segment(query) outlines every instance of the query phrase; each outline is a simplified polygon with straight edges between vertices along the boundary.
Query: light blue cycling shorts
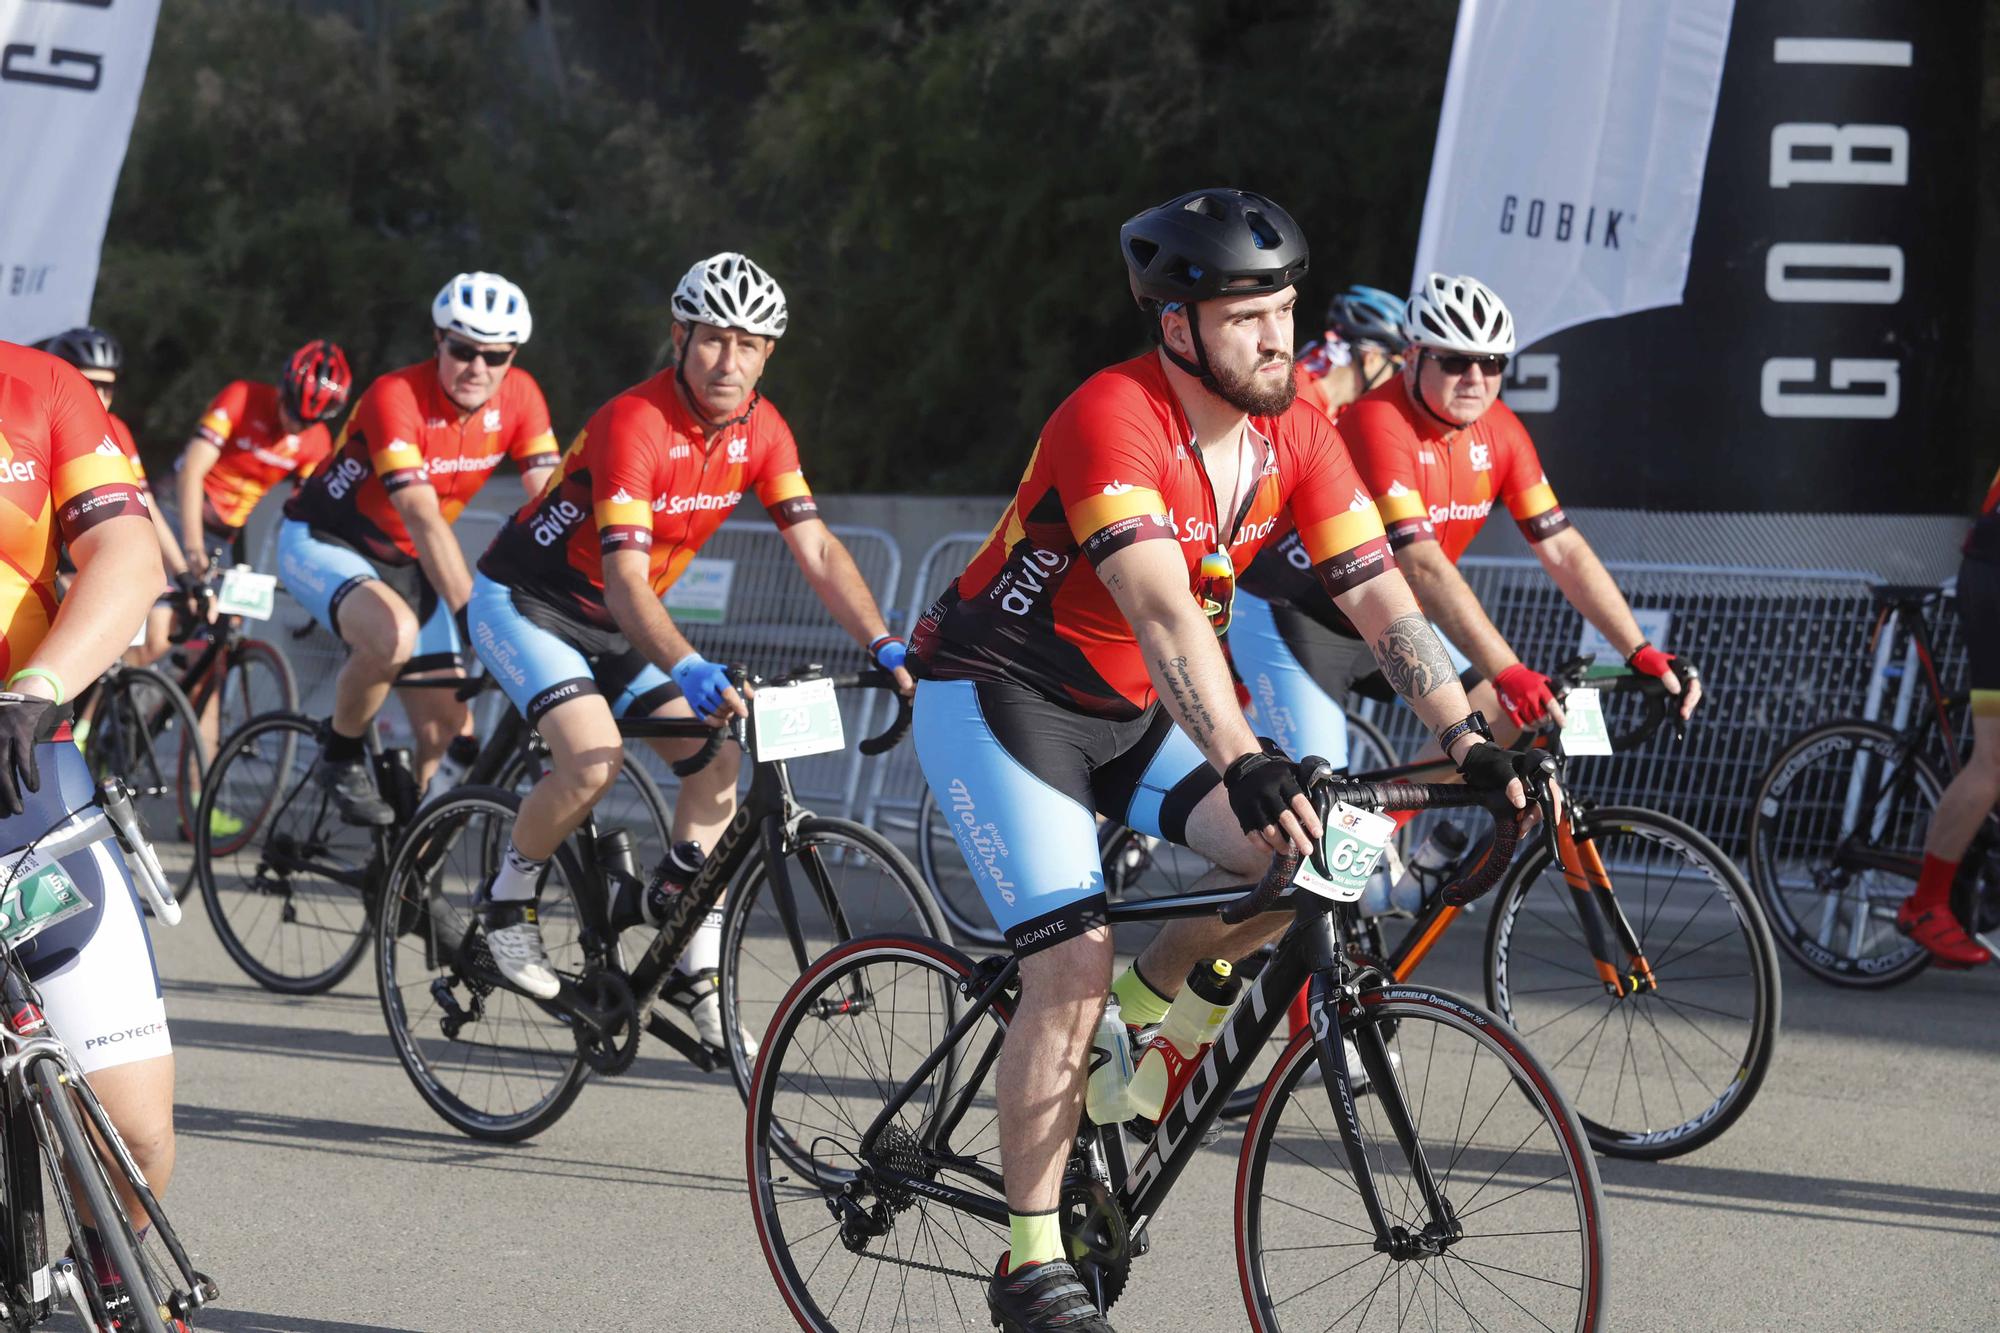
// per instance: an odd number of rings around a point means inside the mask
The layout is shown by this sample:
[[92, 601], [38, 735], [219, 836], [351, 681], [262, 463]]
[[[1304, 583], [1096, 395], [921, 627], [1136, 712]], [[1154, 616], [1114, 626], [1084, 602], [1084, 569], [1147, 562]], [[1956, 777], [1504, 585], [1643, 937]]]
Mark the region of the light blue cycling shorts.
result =
[[914, 743], [925, 777], [995, 921], [1018, 953], [1030, 953], [1059, 943], [1105, 922], [1106, 893], [1100, 865], [1096, 815], [1184, 845], [1188, 815], [1221, 778], [1159, 706], [1129, 721], [1111, 721], [1074, 712], [1021, 685], [999, 682], [920, 680], [914, 703]]
[[415, 654], [402, 670], [407, 675], [460, 665], [462, 646], [451, 610], [432, 587], [420, 564], [394, 566], [378, 563], [354, 548], [308, 526], [305, 522], [289, 518], [282, 520], [278, 535], [278, 566], [286, 591], [320, 624], [339, 637], [338, 614], [343, 599], [363, 582], [380, 581], [402, 598], [419, 619], [420, 626]]
[[583, 695], [601, 694], [610, 700], [613, 717], [648, 716], [681, 694], [671, 678], [619, 635], [563, 615], [558, 608], [477, 573], [467, 610], [474, 650], [531, 726], [551, 708]]

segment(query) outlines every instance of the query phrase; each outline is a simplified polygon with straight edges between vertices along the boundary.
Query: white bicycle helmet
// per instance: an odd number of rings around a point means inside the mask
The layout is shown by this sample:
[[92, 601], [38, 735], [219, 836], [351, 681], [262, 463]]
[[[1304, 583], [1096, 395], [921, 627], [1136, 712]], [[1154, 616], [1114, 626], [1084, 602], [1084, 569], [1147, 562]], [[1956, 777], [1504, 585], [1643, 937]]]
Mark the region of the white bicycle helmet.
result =
[[671, 311], [676, 321], [705, 323], [722, 328], [734, 328], [776, 339], [787, 330], [788, 312], [782, 289], [763, 269], [742, 254], [725, 251], [693, 265], [681, 279], [671, 299]]
[[1475, 277], [1431, 273], [1408, 299], [1403, 318], [1403, 330], [1410, 342], [1423, 347], [1472, 355], [1511, 355], [1517, 346], [1511, 314], [1498, 296]]
[[456, 332], [480, 342], [523, 344], [529, 340], [532, 329], [532, 318], [526, 296], [518, 286], [499, 275], [482, 271], [458, 274], [441, 288], [433, 303], [433, 322], [439, 330]]

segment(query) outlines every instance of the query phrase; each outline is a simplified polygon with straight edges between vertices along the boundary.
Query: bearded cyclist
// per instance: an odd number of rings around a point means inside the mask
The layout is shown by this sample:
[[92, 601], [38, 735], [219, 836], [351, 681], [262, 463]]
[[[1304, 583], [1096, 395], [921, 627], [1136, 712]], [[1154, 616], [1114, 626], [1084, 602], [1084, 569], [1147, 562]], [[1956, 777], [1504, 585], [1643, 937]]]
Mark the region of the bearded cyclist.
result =
[[[381, 376], [362, 396], [331, 457], [287, 502], [278, 542], [280, 573], [292, 596], [351, 650], [336, 679], [334, 707], [314, 777], [351, 823], [385, 826], [393, 821], [393, 809], [376, 791], [364, 757], [364, 733], [394, 685], [432, 673], [460, 676], [462, 640], [458, 619], [471, 593], [471, 576], [451, 524], [505, 456], [515, 460], [528, 498], [536, 497], [559, 458], [546, 404], [535, 379], [512, 363], [533, 330], [529, 305], [520, 288], [500, 275], [476, 271], [447, 281], [431, 304], [435, 357]], [[426, 784], [448, 741], [467, 726], [468, 708], [447, 689], [403, 689], [400, 694], [415, 735], [417, 782]]]
[[[75, 369], [51, 355], [0, 341], [0, 456], [6, 464], [0, 483], [10, 520], [0, 535], [7, 557], [0, 565], [0, 763], [0, 850], [24, 847], [93, 800], [95, 784], [68, 731], [66, 703], [117, 661], [139, 627], [164, 576], [159, 543], [151, 534], [148, 509], [99, 399]], [[62, 867], [88, 902], [88, 909], [37, 934], [12, 955], [39, 990], [47, 1015], [90, 1082], [154, 1193], [164, 1194], [174, 1167], [173, 1091], [174, 1063], [162, 994], [136, 893], [118, 851], [100, 842], [61, 858]], [[107, 1268], [87, 1226], [77, 1254], [89, 1249], [115, 1309], [129, 1303], [118, 1275]], [[59, 546], [73, 556], [76, 572], [58, 606], [54, 583]], [[118, 1173], [112, 1177], [134, 1217], [145, 1216]]]
[[331, 426], [348, 403], [354, 378], [342, 348], [326, 340], [312, 340], [289, 354], [274, 384], [237, 379], [226, 386], [211, 401], [177, 462], [176, 497], [177, 533], [191, 569], [203, 576], [218, 558], [241, 564], [247, 557], [244, 529], [258, 504], [272, 488], [289, 477], [310, 475], [334, 449]]
[[1265, 751], [1238, 709], [1217, 633], [1227, 627], [1235, 568], [1248, 565], [1284, 514], [1292, 515], [1330, 592], [1388, 660], [1411, 663], [1398, 682], [1474, 782], [1521, 798], [1513, 756], [1491, 745], [1396, 569], [1378, 518], [1326, 416], [1294, 401], [1292, 309], [1308, 250], [1295, 221], [1267, 197], [1212, 188], [1179, 197], [1128, 220], [1120, 237], [1132, 292], [1150, 319], [1158, 349], [1095, 374], [1050, 417], [1015, 495], [981, 551], [921, 620], [913, 642], [916, 746], [926, 779], [947, 807], [969, 812], [954, 828], [974, 879], [1020, 960], [1022, 994], [994, 1074], [1011, 1243], [987, 1292], [995, 1323], [1005, 1330], [1108, 1330], [1063, 1252], [1056, 1209], [1066, 1159], [1082, 1106], [1083, 1063], [1108, 990], [1116, 991], [1128, 1023], [1158, 1022], [1197, 959], [1242, 956], [1283, 929], [1283, 917], [1229, 929], [1214, 917], [1169, 924], [1115, 984], [1094, 815], [1187, 845], [1220, 867], [1196, 887], [1239, 882], [1263, 872], [1274, 850], [1307, 848], [1321, 830], [1288, 762]]
[[[902, 641], [890, 633], [850, 554], [819, 516], [790, 427], [757, 386], [789, 318], [784, 294], [772, 277], [744, 255], [724, 252], [697, 263], [681, 279], [672, 298], [674, 365], [601, 406], [563, 456], [557, 482], [519, 511], [480, 560], [469, 611], [473, 644], [484, 662], [551, 751], [551, 769], [523, 800], [507, 855], [481, 900], [483, 923], [497, 966], [512, 984], [537, 997], [554, 997], [560, 986], [541, 941], [534, 901], [547, 860], [615, 780], [623, 759], [618, 716], [699, 716], [719, 723], [745, 710], [722, 665], [705, 660], [682, 635], [662, 603], [663, 596], [749, 489], [763, 504], [809, 584], [839, 623], [909, 692]], [[691, 874], [735, 814], [740, 752], [732, 744], [681, 784], [672, 827], [681, 874]], [[724, 1037], [715, 982], [722, 924], [719, 909], [703, 922], [680, 962], [682, 990], [701, 1040], [720, 1047]], [[658, 920], [666, 903], [637, 900], [613, 904], [619, 926]], [[670, 761], [696, 753], [700, 741], [660, 741], [655, 746]]]
[[1300, 396], [1336, 420], [1348, 405], [1383, 382], [1400, 366], [1406, 341], [1400, 328], [1404, 302], [1382, 289], [1356, 284], [1330, 301], [1323, 336], [1300, 350], [1294, 366]]

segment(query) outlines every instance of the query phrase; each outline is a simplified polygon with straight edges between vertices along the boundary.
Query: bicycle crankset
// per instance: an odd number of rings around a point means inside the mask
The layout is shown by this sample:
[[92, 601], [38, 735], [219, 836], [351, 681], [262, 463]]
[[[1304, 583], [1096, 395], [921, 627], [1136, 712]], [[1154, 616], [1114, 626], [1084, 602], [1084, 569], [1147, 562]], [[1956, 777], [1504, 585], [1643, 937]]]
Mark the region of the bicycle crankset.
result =
[[592, 1070], [608, 1075], [623, 1073], [636, 1060], [642, 1031], [637, 1015], [636, 998], [625, 978], [617, 972], [601, 969], [586, 973], [577, 983], [578, 1005], [567, 1015], [579, 1053]]
[[[1101, 1309], [1107, 1313], [1126, 1287], [1132, 1255], [1128, 1223], [1103, 1181], [1074, 1180], [1064, 1186], [1060, 1199], [1062, 1230], [1070, 1242], [1070, 1253], [1078, 1273]], [[1081, 1254], [1076, 1253], [1078, 1243], [1084, 1247]]]

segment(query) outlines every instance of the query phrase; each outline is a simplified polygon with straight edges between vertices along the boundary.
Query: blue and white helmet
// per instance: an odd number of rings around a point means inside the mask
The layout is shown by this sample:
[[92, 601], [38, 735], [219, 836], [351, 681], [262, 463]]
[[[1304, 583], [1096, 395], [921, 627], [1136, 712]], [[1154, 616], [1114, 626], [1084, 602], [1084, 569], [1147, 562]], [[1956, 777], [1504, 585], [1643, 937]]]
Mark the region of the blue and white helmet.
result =
[[741, 253], [723, 252], [694, 264], [681, 279], [671, 298], [672, 315], [677, 321], [706, 323], [721, 328], [734, 328], [775, 339], [783, 335], [788, 325], [788, 309], [781, 287], [760, 267]]
[[499, 275], [483, 272], [459, 273], [441, 288], [432, 305], [434, 326], [441, 331], [456, 332], [481, 343], [527, 343], [532, 332], [532, 318], [526, 296], [518, 286]]

